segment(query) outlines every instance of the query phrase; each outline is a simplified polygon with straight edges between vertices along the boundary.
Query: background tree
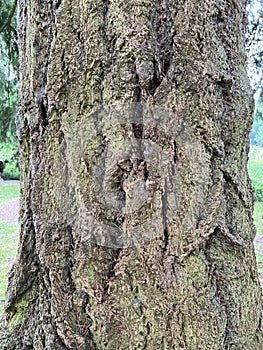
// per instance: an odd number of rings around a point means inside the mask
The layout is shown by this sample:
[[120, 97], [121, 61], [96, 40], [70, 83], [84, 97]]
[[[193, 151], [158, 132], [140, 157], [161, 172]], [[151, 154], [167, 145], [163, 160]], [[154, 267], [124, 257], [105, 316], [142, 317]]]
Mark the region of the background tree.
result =
[[263, 17], [263, 4], [262, 0], [250, 0], [247, 8], [248, 12], [248, 16], [249, 24], [247, 30], [247, 41], [246, 45], [248, 53], [248, 70], [249, 76], [252, 82], [253, 87], [259, 95], [262, 88], [262, 78], [263, 66], [262, 62], [263, 50], [263, 25], [262, 21]]
[[[72, 1], [42, 2], [21, 0], [19, 12], [20, 82], [19, 138], [22, 176], [21, 221], [20, 243], [17, 261], [11, 273], [8, 290], [8, 300], [1, 326], [1, 348], [5, 350], [22, 349], [188, 349], [261, 349], [263, 344], [261, 318], [262, 304], [253, 244], [255, 233], [252, 216], [254, 198], [247, 170], [249, 135], [252, 123], [252, 94], [245, 69], [246, 61], [244, 46], [246, 15], [245, 11], [246, 1], [211, 0], [199, 2], [189, 0], [157, 1]], [[151, 230], [156, 231], [152, 240], [127, 247], [98, 243], [100, 232], [108, 239], [105, 227], [124, 230], [128, 217], [124, 215], [129, 195], [128, 180], [143, 183], [151, 192], [157, 215]], [[143, 140], [147, 138], [159, 144], [167, 158], [167, 178], [162, 182], [152, 165], [140, 158], [131, 158], [117, 164], [115, 151], [103, 159], [107, 170], [105, 187], [122, 196], [120, 214], [112, 211], [103, 212], [98, 196], [96, 164], [107, 149], [117, 149], [122, 138], [127, 141], [125, 150], [131, 143], [144, 155]], [[106, 108], [100, 114], [97, 107], [103, 105], [125, 106], [134, 101], [135, 122], [124, 125], [116, 112]], [[185, 142], [173, 132], [172, 115], [177, 128], [188, 126], [200, 157], [199, 162], [188, 152], [189, 140]], [[143, 125], [145, 110], [150, 110], [159, 105], [163, 129]], [[140, 228], [149, 215], [150, 205], [140, 215], [131, 213], [131, 223]], [[178, 198], [180, 202], [180, 210], [173, 214]], [[175, 181], [178, 177], [181, 181], [177, 192]], [[80, 153], [77, 145], [84, 142]], [[135, 201], [141, 198], [135, 191]]]
[[0, 141], [10, 141], [14, 142], [15, 132], [15, 117], [17, 109], [17, 56], [18, 52], [17, 43], [16, 20], [15, 13], [17, 1], [1, 1], [0, 4], [1, 11], [0, 12], [0, 107], [0, 118], [1, 122], [0, 127]]
[[252, 86], [255, 91], [255, 102], [254, 125], [252, 130], [251, 141], [252, 145], [257, 145], [262, 146], [263, 130], [262, 126], [263, 120], [263, 94], [262, 90], [263, 68], [263, 23], [263, 2], [260, 0], [251, 0], [248, 7], [249, 21], [247, 33], [247, 41], [246, 46], [248, 54], [248, 72], [252, 85]]
[[18, 94], [17, 90], [18, 86], [17, 71], [17, 59], [18, 53], [16, 23], [16, 1], [1, 1], [0, 4], [0, 81], [0, 160], [4, 162], [5, 168], [3, 175], [4, 179], [19, 179], [18, 157], [17, 152], [16, 127], [15, 118], [16, 120]]

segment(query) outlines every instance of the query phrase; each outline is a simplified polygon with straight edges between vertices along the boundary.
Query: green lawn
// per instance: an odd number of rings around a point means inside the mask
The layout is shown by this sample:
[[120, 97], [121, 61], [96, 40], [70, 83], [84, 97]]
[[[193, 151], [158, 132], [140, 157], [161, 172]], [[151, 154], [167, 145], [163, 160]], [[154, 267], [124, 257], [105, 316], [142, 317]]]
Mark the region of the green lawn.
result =
[[258, 146], [251, 146], [249, 156], [248, 169], [249, 175], [252, 181], [253, 185], [254, 186], [257, 198], [259, 201], [263, 202], [263, 148]]
[[15, 259], [18, 242], [18, 225], [12, 225], [5, 223], [0, 222], [0, 243], [1, 241], [0, 250], [0, 315], [1, 313], [5, 298], [5, 293], [7, 286], [7, 274]]
[[[12, 225], [4, 222], [0, 222], [0, 313], [1, 315], [3, 305], [5, 298], [5, 293], [7, 285], [7, 274], [15, 259], [18, 242], [18, 225]], [[20, 190], [19, 189], [19, 185], [12, 185], [14, 184], [6, 185], [0, 184], [0, 210], [8, 201], [19, 197]]]
[[254, 212], [254, 218], [255, 224], [257, 228], [257, 236], [263, 238], [263, 202], [256, 202]]
[[19, 185], [15, 185], [11, 184], [9, 185], [0, 185], [0, 208], [8, 202], [8, 201], [19, 197], [20, 191]]
[[[256, 228], [257, 226], [257, 237], [258, 237], [263, 239], [263, 202], [257, 202], [255, 205], [254, 217]], [[256, 253], [256, 257], [258, 266], [258, 270], [263, 280], [263, 244], [255, 243]]]

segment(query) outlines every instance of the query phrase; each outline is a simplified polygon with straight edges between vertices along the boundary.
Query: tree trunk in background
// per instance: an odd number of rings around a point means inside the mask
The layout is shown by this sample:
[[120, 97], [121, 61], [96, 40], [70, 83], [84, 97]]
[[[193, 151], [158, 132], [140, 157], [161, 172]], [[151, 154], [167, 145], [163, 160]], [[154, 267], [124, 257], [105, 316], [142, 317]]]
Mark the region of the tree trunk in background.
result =
[[[182, 0], [42, 1], [20, 1], [19, 14], [20, 76], [20, 109], [19, 132], [22, 183], [20, 246], [17, 261], [11, 272], [8, 290], [8, 300], [1, 326], [1, 350], [108, 349], [169, 349], [202, 350], [207, 349], [258, 350], [263, 348], [261, 317], [262, 304], [253, 243], [255, 232], [252, 216], [254, 197], [247, 171], [247, 165], [253, 103], [252, 94], [245, 70], [246, 60], [243, 46], [245, 31], [245, 1], [213, 0], [200, 1]], [[163, 136], [156, 128], [152, 137], [173, 159], [173, 165], [169, 160], [167, 181], [158, 183], [158, 177], [142, 159], [136, 159], [137, 167], [134, 177], [143, 172], [142, 182], [153, 185], [152, 191], [157, 215], [152, 228], [154, 232], [152, 239], [139, 241], [132, 245], [103, 243], [93, 232], [99, 226], [90, 217], [122, 227], [126, 219], [107, 212], [108, 218], [102, 218], [95, 186], [97, 173], [90, 172], [106, 143], [108, 147], [117, 147], [116, 133], [124, 131], [115, 113], [97, 117], [97, 122], [110, 120], [109, 127], [116, 126], [104, 138], [100, 128], [90, 127], [96, 106], [124, 105], [133, 102], [141, 119], [140, 106], [159, 107], [167, 112], [167, 126], [162, 126]], [[193, 143], [200, 154], [200, 162], [193, 162], [182, 137], [173, 140], [169, 114], [182, 121], [178, 128], [185, 124], [193, 134]], [[74, 175], [85, 210], [93, 212], [86, 222], [81, 220], [80, 205], [71, 185]], [[123, 176], [135, 168], [135, 160], [127, 159], [115, 167]], [[175, 203], [174, 174], [180, 179], [180, 210], [173, 216]], [[89, 145], [84, 144], [82, 153], [78, 150], [79, 135], [86, 126]], [[132, 124], [137, 147], [144, 131], [139, 122]], [[127, 189], [119, 179], [113, 181], [127, 206]], [[130, 218], [142, 222], [149, 210], [145, 205], [140, 217], [132, 213]], [[105, 161], [114, 162], [114, 151]]]

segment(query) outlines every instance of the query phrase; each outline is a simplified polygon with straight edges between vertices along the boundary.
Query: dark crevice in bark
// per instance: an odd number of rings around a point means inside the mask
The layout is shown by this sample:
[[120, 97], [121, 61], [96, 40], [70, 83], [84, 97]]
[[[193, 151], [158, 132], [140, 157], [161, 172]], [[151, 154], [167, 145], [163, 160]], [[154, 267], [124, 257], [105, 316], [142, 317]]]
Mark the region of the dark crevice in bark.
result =
[[164, 192], [162, 196], [162, 211], [163, 229], [163, 244], [162, 248], [163, 250], [162, 255], [163, 261], [168, 248], [169, 242], [169, 231], [167, 217], [167, 181], [165, 178]]
[[145, 182], [147, 181], [149, 174], [149, 172], [147, 166], [147, 162], [144, 160], [142, 160], [140, 161], [143, 166], [143, 178]]
[[102, 10], [103, 14], [103, 21], [104, 25], [103, 30], [103, 34], [104, 42], [106, 43], [106, 47], [109, 48], [108, 41], [109, 43], [108, 36], [108, 17], [110, 6], [110, 0], [106, 0], [105, 2], [104, 0], [104, 6]]
[[[247, 271], [245, 265], [249, 264], [250, 246], [244, 254], [242, 242], [232, 229], [243, 223], [244, 231], [249, 231], [248, 214], [243, 216], [243, 205], [236, 191], [247, 200], [242, 181], [247, 181], [241, 170], [245, 162], [244, 155], [240, 154], [243, 163], [225, 176], [225, 191], [216, 203], [218, 190], [210, 201], [210, 188], [222, 179], [218, 174], [234, 153], [235, 134], [230, 124], [237, 106], [232, 95], [243, 84], [230, 61], [231, 57], [242, 55], [241, 50], [232, 44], [238, 35], [239, 18], [228, 12], [235, 7], [232, 2], [228, 9], [224, 0], [214, 3], [187, 1], [158, 0], [154, 3], [120, 1], [110, 5], [109, 1], [85, 3], [56, 0], [49, 2], [31, 2], [32, 9], [20, 35], [20, 50], [31, 60], [21, 60], [21, 68], [25, 75], [21, 88], [22, 102], [21, 124], [25, 119], [25, 137], [21, 134], [23, 145], [24, 179], [29, 174], [23, 197], [26, 208], [32, 207], [33, 213], [23, 212], [22, 233], [36, 235], [37, 247], [42, 262], [40, 268], [35, 246], [31, 244], [34, 237], [23, 238], [26, 255], [21, 256], [21, 262], [25, 267], [17, 267], [12, 281], [26, 283], [35, 253], [36, 263], [35, 280], [31, 281], [21, 297], [31, 298], [28, 310], [32, 323], [25, 321], [17, 348], [7, 345], [6, 350], [32, 349], [36, 347], [58, 349], [123, 349], [140, 347], [145, 349], [200, 349], [209, 343], [213, 348], [222, 347], [224, 326], [224, 347], [229, 348], [236, 341], [234, 331], [240, 331], [239, 337], [244, 341], [253, 337], [250, 324], [243, 326], [242, 314], [251, 306], [258, 312], [254, 300], [260, 297], [250, 278], [248, 287], [241, 285], [244, 298], [239, 294], [238, 274]], [[141, 152], [142, 136], [148, 132], [148, 138], [169, 153], [168, 179], [164, 184], [153, 174], [158, 192], [156, 204], [161, 215], [158, 228], [161, 237], [162, 251], [159, 239], [139, 245], [138, 249], [116, 250], [96, 246], [89, 251], [82, 240], [84, 234], [65, 226], [63, 214], [64, 203], [50, 202], [49, 197], [57, 195], [53, 191], [52, 162], [56, 155], [57, 145], [65, 139], [59, 125], [48, 124], [49, 117], [63, 118], [67, 138], [75, 119], [81, 119], [93, 103], [100, 103], [103, 87], [105, 100], [119, 104], [123, 99], [153, 103], [155, 99], [148, 96], [154, 94], [159, 103], [174, 110], [185, 107], [182, 119], [197, 124], [197, 130], [203, 131], [204, 146], [225, 143], [225, 164], [221, 152], [214, 163], [209, 159], [216, 158], [212, 152], [204, 156], [204, 186], [198, 191], [187, 191], [198, 177], [185, 167], [183, 147], [160, 129], [143, 130], [142, 114], [129, 128], [136, 151]], [[170, 218], [173, 205], [169, 191], [173, 189], [169, 176], [173, 172], [182, 170], [182, 206], [186, 214], [190, 202], [196, 207], [197, 229], [179, 236], [179, 232], [185, 230], [178, 217]], [[131, 170], [127, 164], [118, 170], [116, 181], [111, 183], [127, 203], [129, 183], [124, 181], [123, 175], [146, 181], [152, 168], [141, 156], [131, 160]], [[57, 221], [59, 227], [42, 241], [43, 233], [49, 225], [45, 220], [49, 215]], [[185, 93], [184, 88], [175, 88], [174, 76], [181, 85], [198, 81], [197, 93]], [[211, 70], [218, 79], [195, 75], [197, 64], [201, 71]], [[248, 342], [248, 348], [260, 348], [262, 340]], [[218, 204], [214, 213], [206, 218], [206, 208]], [[38, 102], [31, 98], [38, 90], [45, 93]], [[50, 134], [46, 143], [40, 132], [48, 127]], [[223, 326], [217, 328], [215, 319], [221, 311]], [[241, 310], [235, 319], [232, 302], [237, 304]], [[259, 317], [251, 312], [251, 322], [257, 327]], [[220, 9], [221, 23], [210, 17]], [[78, 276], [78, 270], [85, 272], [90, 270], [92, 276]], [[219, 219], [222, 226], [208, 237]], [[211, 95], [204, 84], [207, 78], [211, 84]], [[28, 334], [34, 339], [34, 347], [25, 339]], [[91, 170], [91, 165], [84, 159], [87, 175]], [[25, 2], [21, 2], [21, 14], [29, 5]], [[166, 227], [173, 219], [178, 228]], [[135, 61], [142, 70], [136, 76]], [[81, 170], [75, 169], [77, 176], [82, 179]], [[88, 190], [92, 190], [90, 183], [83, 181]], [[227, 60], [221, 50], [229, 50]], [[70, 183], [63, 173], [62, 183]], [[240, 88], [240, 99], [247, 94]], [[256, 269], [251, 262], [250, 275]], [[9, 332], [14, 338], [19, 331]], [[24, 225], [27, 219], [33, 228]], [[49, 40], [53, 42], [50, 56]], [[174, 42], [174, 30], [179, 33]], [[218, 31], [224, 46], [215, 48], [221, 44]], [[32, 84], [27, 84], [32, 73]], [[33, 225], [33, 216], [39, 220]], [[121, 226], [123, 222], [121, 217], [117, 223]], [[231, 229], [223, 231], [228, 223]], [[79, 241], [79, 250], [73, 245]], [[30, 23], [37, 25], [28, 30]], [[196, 48], [203, 49], [202, 56]], [[179, 307], [174, 310], [175, 300]], [[82, 290], [88, 291], [91, 299]], [[225, 204], [230, 211], [226, 214]], [[235, 0], [235, 6], [242, 6]], [[33, 45], [27, 45], [32, 38]], [[228, 320], [224, 313], [230, 313]], [[198, 325], [203, 324], [204, 332]], [[231, 26], [236, 30], [231, 34]], [[208, 123], [211, 114], [212, 124]], [[99, 136], [97, 142], [103, 142]], [[13, 303], [19, 302], [19, 296]], [[242, 346], [241, 341], [236, 346]]]
[[173, 156], [174, 164], [175, 164], [177, 163], [179, 159], [178, 154], [177, 145], [175, 140], [173, 140]]
[[63, 48], [61, 56], [61, 61], [62, 71], [64, 71], [66, 66], [65, 59], [65, 48]]
[[141, 102], [142, 100], [142, 87], [141, 87], [139, 75], [136, 72], [135, 77], [136, 83], [136, 87], [134, 91], [134, 102]]
[[130, 291], [133, 292], [134, 290], [132, 280], [132, 276], [128, 268], [125, 268], [125, 273], [127, 277], [129, 286], [130, 287]]
[[106, 300], [108, 296], [109, 286], [110, 281], [115, 278], [115, 268], [117, 264], [119, 261], [120, 254], [122, 250], [120, 247], [119, 249], [113, 250], [111, 250], [111, 254], [113, 255], [112, 259], [109, 261], [108, 262], [108, 269], [106, 274], [105, 285], [104, 283], [103, 293], [101, 299], [101, 303], [103, 304]]
[[198, 219], [196, 223], [196, 229], [198, 229], [202, 223], [208, 219], [208, 217], [206, 213], [201, 213], [201, 214]]
[[242, 232], [237, 232], [239, 231], [234, 232], [234, 230], [230, 227], [226, 227], [228, 228], [221, 228], [220, 231], [221, 233], [224, 237], [227, 242], [233, 245], [235, 245], [239, 247], [245, 247], [247, 244], [243, 238], [238, 234]]
[[44, 130], [45, 131], [48, 125], [47, 112], [47, 108], [43, 99], [42, 98], [39, 104], [40, 118], [41, 125], [43, 129], [42, 134]]
[[65, 267], [67, 271], [69, 283], [70, 285], [70, 289], [72, 293], [76, 290], [76, 286], [75, 285], [74, 280], [72, 277], [72, 270], [74, 266], [74, 254], [75, 244], [72, 232], [72, 229], [69, 225], [67, 228], [67, 234], [65, 238], [65, 239], [69, 241], [64, 243], [67, 245], [66, 254], [66, 260]]
[[131, 119], [131, 125], [133, 132], [134, 137], [137, 141], [136, 144], [137, 142], [138, 157], [141, 159], [137, 159], [135, 164], [133, 164], [134, 171], [138, 172], [138, 168], [144, 157], [144, 149], [142, 140], [143, 140], [144, 127], [143, 110], [143, 106], [139, 104], [137, 104], [135, 108], [132, 112]]
[[159, 20], [157, 23], [157, 28], [156, 28], [160, 64], [160, 80], [162, 80], [167, 74], [171, 65], [172, 61], [173, 47], [175, 34], [174, 25], [174, 21], [175, 19], [168, 10], [169, 4], [165, 3], [166, 2], [159, 1], [158, 8], [158, 16]]
[[225, 180], [226, 185], [224, 186], [228, 185], [233, 188], [233, 190], [238, 196], [240, 200], [243, 204], [245, 208], [250, 208], [250, 204], [251, 203], [247, 202], [246, 198], [244, 198], [244, 194], [241, 191], [239, 187], [239, 185], [227, 171], [223, 171], [223, 175]]
[[261, 341], [258, 335], [258, 334], [262, 334], [262, 327], [263, 321], [262, 316], [263, 318], [263, 314], [261, 311], [260, 315], [257, 330], [256, 328], [257, 334], [258, 343], [260, 344], [260, 340]]
[[[125, 180], [127, 180], [131, 173], [136, 171], [136, 164], [135, 164], [130, 160], [132, 159], [129, 159], [117, 165], [117, 169], [115, 171], [112, 175], [111, 180], [111, 188], [118, 191], [117, 192], [118, 200], [122, 203], [122, 207], [125, 207], [126, 203], [126, 192], [124, 188], [124, 184]], [[125, 217], [121, 211], [115, 212], [112, 222], [118, 227], [120, 227], [124, 224]]]
[[146, 328], [146, 333], [144, 339], [144, 344], [142, 350], [147, 350], [148, 343], [148, 339], [150, 334], [151, 328], [151, 324], [148, 322], [147, 321]]
[[83, 323], [80, 324], [78, 328], [79, 328], [79, 332], [81, 335], [86, 337], [86, 341], [90, 346], [95, 345], [95, 341], [92, 333], [90, 329], [93, 323], [93, 321], [89, 316], [87, 313], [86, 308], [89, 307], [90, 307], [90, 299], [88, 295], [85, 291], [82, 291], [81, 294], [81, 298], [83, 301], [81, 307], [80, 312], [83, 317]]
[[72, 349], [68, 348], [61, 338], [61, 336], [60, 338], [57, 332], [56, 332], [54, 337], [54, 341], [56, 348], [56, 350], [70, 350]]
[[221, 80], [219, 81], [217, 81], [217, 85], [221, 87], [223, 96], [226, 97], [231, 97], [231, 88], [233, 84], [233, 80], [232, 77], [221, 77]]
[[65, 139], [65, 135], [61, 129], [60, 129], [58, 133], [59, 133], [58, 140], [58, 141], [61, 146], [62, 143]]
[[155, 93], [158, 87], [161, 85], [162, 79], [158, 77], [157, 70], [157, 64], [155, 60], [154, 62], [154, 66], [153, 79], [151, 80], [147, 89], [147, 92], [149, 96], [154, 96]]
[[55, 0], [54, 7], [56, 11], [61, 5], [62, 1], [63, 0], [57, 0], [56, 2]]
[[136, 139], [142, 139], [144, 127], [143, 124], [139, 123], [132, 123], [132, 127], [134, 136]]
[[172, 271], [175, 276], [177, 276], [177, 272], [176, 268], [178, 261], [178, 257], [175, 255], [171, 255], [171, 263]]
[[188, 343], [187, 341], [187, 337], [184, 330], [185, 330], [186, 326], [185, 328], [185, 324], [184, 315], [182, 315], [181, 320], [180, 338], [183, 340], [182, 349], [186, 349], [188, 348], [187, 343]]
[[[171, 64], [172, 59], [171, 58], [172, 47], [171, 50], [169, 54], [167, 54], [167, 56], [161, 61], [162, 63], [162, 75], [164, 78], [167, 74]], [[173, 40], [172, 41], [173, 43]]]
[[35, 79], [37, 83], [35, 91], [40, 91], [40, 95], [36, 96], [37, 100], [37, 104], [39, 108], [39, 119], [42, 126], [42, 136], [47, 129], [48, 123], [48, 109], [49, 109], [47, 96], [46, 91], [48, 79], [48, 68], [50, 60], [51, 48], [56, 32], [54, 29], [54, 14], [51, 8], [49, 3], [40, 2], [38, 7], [39, 13], [35, 13], [39, 19], [42, 13], [44, 13], [46, 23], [49, 23], [49, 25], [43, 25], [42, 21], [37, 22], [38, 29], [42, 36], [36, 36], [34, 43], [38, 64], [43, 68], [36, 71], [34, 79]]

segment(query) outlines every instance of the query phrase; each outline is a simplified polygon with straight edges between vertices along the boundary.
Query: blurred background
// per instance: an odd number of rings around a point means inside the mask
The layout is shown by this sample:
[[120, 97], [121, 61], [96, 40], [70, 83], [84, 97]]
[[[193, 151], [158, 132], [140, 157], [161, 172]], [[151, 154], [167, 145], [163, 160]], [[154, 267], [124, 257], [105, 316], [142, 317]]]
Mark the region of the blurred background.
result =
[[18, 60], [16, 11], [16, 2], [13, 0], [0, 0], [0, 159], [3, 163], [4, 170], [2, 176], [5, 179], [19, 179], [19, 173], [17, 147], [16, 134], [16, 125], [15, 123], [17, 110], [18, 92], [17, 66]]

